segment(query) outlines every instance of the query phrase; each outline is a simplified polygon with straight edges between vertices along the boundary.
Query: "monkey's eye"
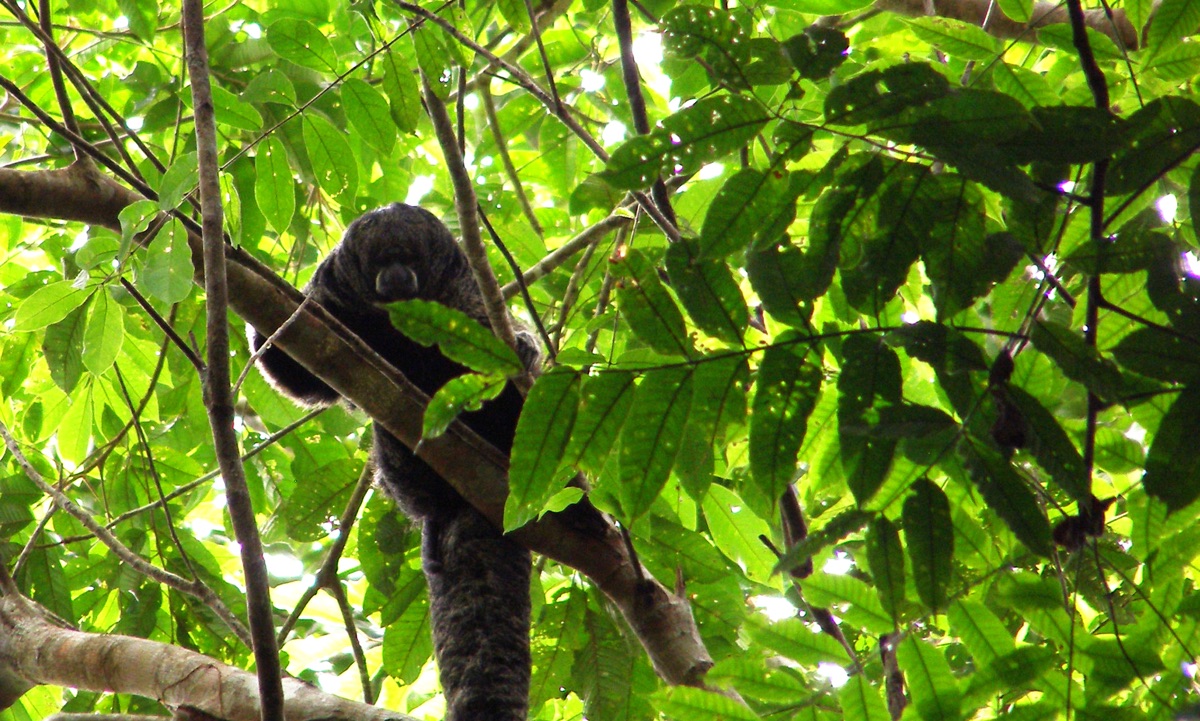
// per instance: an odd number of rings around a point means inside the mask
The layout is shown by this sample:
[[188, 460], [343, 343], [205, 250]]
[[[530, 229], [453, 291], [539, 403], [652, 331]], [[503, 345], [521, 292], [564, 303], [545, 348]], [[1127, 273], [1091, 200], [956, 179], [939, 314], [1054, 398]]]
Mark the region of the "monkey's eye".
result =
[[405, 265], [397, 263], [385, 266], [376, 274], [375, 285], [376, 291], [382, 301], [394, 301], [415, 298], [419, 291], [419, 282], [416, 274], [412, 269]]

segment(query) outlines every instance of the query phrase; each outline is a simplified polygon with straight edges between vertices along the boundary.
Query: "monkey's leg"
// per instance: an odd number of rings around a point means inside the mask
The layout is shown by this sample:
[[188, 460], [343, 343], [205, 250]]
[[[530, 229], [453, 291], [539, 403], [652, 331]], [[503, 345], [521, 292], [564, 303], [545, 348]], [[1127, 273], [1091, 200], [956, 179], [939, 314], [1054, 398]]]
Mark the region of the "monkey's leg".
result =
[[527, 550], [505, 537], [475, 509], [466, 505], [425, 518], [423, 532], [425, 570], [429, 584], [434, 645], [448, 708], [447, 721], [526, 721], [531, 665], [529, 641], [531, 555]]

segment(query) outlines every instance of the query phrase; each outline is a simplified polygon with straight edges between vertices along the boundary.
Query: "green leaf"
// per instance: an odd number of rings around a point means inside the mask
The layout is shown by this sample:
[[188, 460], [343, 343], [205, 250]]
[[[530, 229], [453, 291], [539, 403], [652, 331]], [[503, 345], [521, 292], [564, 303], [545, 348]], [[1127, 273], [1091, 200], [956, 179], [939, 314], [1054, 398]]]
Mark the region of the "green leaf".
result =
[[[996, 283], [1003, 282], [1024, 256], [1023, 249], [1015, 238], [1007, 233], [996, 233], [985, 237], [982, 233], [962, 232], [938, 242], [926, 244], [922, 254], [924, 259], [926, 272], [931, 281], [933, 300], [940, 320], [945, 320], [972, 306], [976, 300], [986, 295]], [[982, 206], [977, 206], [966, 212], [977, 211], [982, 218]], [[980, 196], [973, 194], [976, 200], [981, 200]]]
[[[71, 393], [80, 379], [84, 368], [83, 359], [83, 340], [90, 303], [85, 303], [67, 312], [64, 318], [48, 326], [45, 331], [42, 348], [53, 382], [65, 393]], [[76, 400], [74, 405], [80, 405], [80, 401]], [[92, 419], [88, 416], [89, 427]]]
[[917, 37], [941, 50], [952, 57], [968, 60], [990, 61], [1001, 53], [1001, 42], [979, 27], [948, 18], [927, 17], [908, 19], [907, 23]]
[[506, 377], [502, 375], [484, 375], [473, 373], [466, 373], [448, 381], [431, 396], [423, 416], [422, 439], [435, 438], [445, 433], [450, 423], [462, 413], [479, 410], [484, 402], [495, 398], [503, 391], [506, 383]]
[[821, 551], [837, 543], [866, 526], [875, 517], [873, 513], [852, 508], [839, 514], [815, 531], [811, 530], [807, 538], [793, 546], [780, 558], [774, 569], [774, 573], [786, 573]]
[[439, 303], [420, 299], [393, 302], [387, 306], [392, 324], [406, 336], [425, 346], [436, 344], [447, 357], [477, 372], [510, 376], [523, 373], [525, 369], [514, 351], [500, 340], [488, 329], [462, 312]]
[[710, 335], [738, 347], [742, 343], [749, 315], [746, 303], [728, 265], [723, 260], [701, 260], [698, 248], [691, 241], [684, 240], [670, 245], [665, 257], [667, 271], [673, 286], [684, 307], [697, 326]]
[[755, 721], [760, 718], [747, 705], [724, 694], [687, 686], [675, 686], [659, 691], [652, 697], [651, 702], [656, 709], [666, 717], [680, 721], [710, 721], [714, 719], [725, 721]]
[[627, 275], [625, 281], [618, 289], [618, 304], [625, 318], [637, 336], [654, 350], [664, 354], [689, 356], [692, 351], [692, 343], [687, 333], [682, 314], [676, 304], [659, 279], [655, 266], [642, 251], [633, 250], [628, 252], [622, 264]]
[[875, 587], [883, 608], [892, 620], [894, 627], [898, 627], [902, 617], [902, 610], [905, 603], [905, 577], [904, 552], [896, 526], [885, 517], [879, 516], [871, 522], [866, 535], [866, 554]]
[[156, 0], [118, 0], [118, 6], [122, 15], [128, 20], [130, 31], [140, 40], [148, 46], [153, 39], [157, 29], [159, 6]]
[[[771, 245], [760, 251], [749, 251], [746, 257], [746, 273], [765, 310], [780, 322], [798, 328], [806, 328], [811, 310], [805, 306], [805, 300], [816, 290], [815, 298], [821, 296], [832, 279], [836, 264], [836, 254], [828, 261], [826, 271], [809, 272], [807, 262], [810, 258], [791, 244]], [[823, 288], [814, 287], [811, 283], [826, 283]]]
[[1178, 44], [1183, 38], [1193, 35], [1200, 26], [1200, 0], [1163, 0], [1154, 13], [1154, 21], [1149, 27], [1146, 44], [1151, 59]]
[[[729, 177], [713, 199], [705, 216], [700, 239], [701, 254], [707, 258], [721, 258], [743, 249], [753, 241], [764, 228], [763, 219], [777, 215], [785, 203], [789, 202], [787, 177], [744, 168]], [[795, 197], [790, 197], [794, 216]]]
[[1001, 517], [1021, 542], [1032, 552], [1047, 558], [1052, 555], [1051, 528], [1035, 497], [1009, 462], [994, 449], [977, 442], [967, 439], [960, 447], [972, 480], [980, 491], [987, 506]]
[[125, 336], [124, 309], [105, 292], [101, 291], [96, 294], [96, 300], [92, 303], [83, 337], [82, 358], [85, 367], [94, 375], [101, 375], [112, 366], [120, 352]]
[[1147, 376], [1172, 383], [1191, 384], [1200, 380], [1200, 358], [1197, 353], [1198, 345], [1195, 340], [1152, 327], [1141, 327], [1124, 336], [1112, 350], [1114, 356], [1124, 367]]
[[767, 347], [758, 371], [749, 435], [749, 456], [751, 471], [757, 485], [768, 498], [777, 499], [795, 476], [799, 449], [806, 433], [807, 419], [815, 407], [823, 376], [819, 363], [808, 359], [810, 347], [801, 337], [789, 331], [777, 337], [775, 345]]
[[910, 634], [897, 648], [897, 660], [904, 674], [913, 704], [920, 718], [926, 721], [959, 721], [962, 717], [961, 708], [961, 693], [945, 658], [939, 650]]
[[742, 566], [747, 578], [756, 583], [768, 584], [776, 561], [775, 557], [761, 539], [770, 534], [770, 527], [751, 510], [735, 492], [721, 485], [712, 485], [702, 502], [703, 512], [715, 545], [728, 558]]
[[783, 46], [788, 58], [799, 72], [802, 77], [813, 80], [825, 79], [848, 58], [849, 40], [840, 29], [813, 25], [806, 28], [803, 33], [794, 35], [783, 42]]
[[616, 371], [604, 371], [584, 378], [580, 395], [580, 406], [570, 440], [563, 456], [563, 462], [597, 475], [601, 472], [616, 443], [633, 401], [636, 375], [630, 372]]
[[352, 199], [357, 190], [358, 182], [357, 162], [343, 131], [336, 128], [327, 120], [315, 113], [308, 113], [301, 116], [304, 142], [316, 181], [320, 188], [333, 198]]
[[1081, 383], [1102, 399], [1112, 403], [1122, 402], [1139, 389], [1126, 380], [1112, 362], [1101, 357], [1095, 349], [1087, 345], [1083, 338], [1061, 324], [1045, 321], [1036, 321], [1032, 327], [1030, 337], [1035, 348], [1049, 356], [1068, 378]]
[[[1185, 97], [1166, 96], [1150, 102], [1129, 117], [1126, 124], [1130, 130], [1130, 143], [1127, 151], [1117, 155], [1109, 170], [1107, 189], [1113, 196], [1142, 190], [1190, 156], [1200, 143], [1200, 105]], [[1156, 14], [1153, 26], [1158, 24], [1159, 18]]]
[[725, 84], [739, 88], [750, 87], [744, 71], [751, 61], [751, 49], [747, 35], [731, 14], [710, 7], [697, 5], [680, 5], [664, 15], [660, 22], [664, 55], [669, 58], [685, 60], [700, 59], [714, 85]]
[[[1045, 105], [1052, 105], [1058, 101], [1058, 97], [1043, 75], [1023, 67], [1002, 62], [996, 62], [992, 66], [992, 78], [997, 90], [1013, 97], [1026, 107], [1034, 111]], [[1022, 0], [1004, 0], [1001, 4], [1008, 2], [1030, 4]]]
[[867, 679], [860, 675], [854, 675], [838, 692], [838, 699], [845, 721], [891, 721], [891, 717], [877, 687], [870, 684]]
[[433, 648], [429, 619], [429, 606], [427, 598], [423, 594], [420, 598], [408, 604], [399, 617], [387, 625], [384, 634], [382, 646], [382, 665], [384, 670], [399, 683], [407, 685], [413, 683], [432, 654]]
[[329, 38], [310, 22], [301, 18], [284, 17], [272, 23], [267, 29], [267, 41], [273, 50], [281, 57], [302, 66], [330, 75], [336, 75], [339, 68], [337, 54]]
[[[241, 130], [254, 131], [261, 130], [263, 125], [262, 117], [258, 110], [232, 93], [218, 86], [211, 87], [216, 121], [218, 125]], [[197, 178], [193, 178], [193, 186]]]
[[555, 369], [537, 379], [527, 398], [515, 434], [509, 467], [509, 493], [505, 505], [504, 521], [505, 531], [511, 531], [536, 518], [549, 498], [560, 489], [554, 484], [564, 451], [570, 436], [579, 404], [580, 374], [572, 369]]
[[1011, 636], [998, 617], [983, 604], [972, 601], [957, 600], [948, 608], [948, 619], [953, 630], [960, 637], [978, 666], [990, 664], [1015, 650], [1015, 644]]
[[835, 575], [819, 572], [802, 581], [805, 599], [815, 606], [829, 608], [837, 604], [839, 616], [857, 628], [862, 628], [876, 634], [884, 634], [892, 632], [895, 628], [892, 618], [885, 610], [875, 592], [863, 581], [849, 575]]
[[1020, 411], [1030, 436], [1030, 449], [1039, 463], [1051, 476], [1055, 483], [1077, 501], [1090, 504], [1090, 487], [1082, 457], [1071, 440], [1056, 419], [1035, 397], [1018, 387], [1008, 386], [1006, 390], [1007, 396]]
[[[1066, 22], [1061, 22], [1042, 27], [1037, 30], [1037, 40], [1040, 44], [1060, 50], [1073, 53], [1077, 52], [1074, 45], [1074, 35], [1072, 27]], [[1111, 38], [1088, 26], [1086, 31], [1091, 49], [1096, 59], [1100, 61], [1120, 61], [1123, 57], [1122, 51]]]
[[419, 121], [423, 114], [420, 92], [414, 72], [406, 58], [405, 59], [395, 46], [380, 55], [378, 61], [384, 68], [382, 86], [389, 102], [390, 115], [397, 128], [402, 132], [411, 134], [415, 132]]
[[196, 188], [198, 183], [198, 155], [194, 152], [179, 155], [164, 174], [158, 185], [158, 206], [161, 210], [168, 211], [178, 207], [186, 194]]
[[872, 70], [854, 77], [844, 84], [832, 88], [826, 97], [824, 109], [828, 123], [840, 125], [859, 125], [870, 121], [891, 119], [907, 107], [922, 105], [947, 94], [950, 88], [948, 79], [925, 63], [908, 63], [893, 66], [883, 70]]
[[954, 546], [954, 535], [949, 502], [944, 492], [936, 485], [927, 479], [921, 479], [912, 485], [912, 494], [907, 497], [902, 507], [902, 516], [907, 548], [913, 571], [916, 589], [923, 603], [935, 613], [945, 608], [949, 594]]
[[998, 5], [1004, 15], [1018, 23], [1027, 23], [1032, 18], [1034, 5], [1033, 0], [999, 0]]
[[1200, 430], [1200, 387], [1190, 386], [1182, 391], [1167, 410], [1152, 440], [1145, 464], [1145, 473], [1142, 479], [1144, 489], [1152, 497], [1164, 502], [1171, 513], [1184, 508], [1200, 497], [1200, 455], [1194, 452], [1196, 439]]
[[271, 135], [258, 145], [255, 161], [255, 199], [260, 211], [277, 234], [283, 234], [290, 225], [295, 211], [295, 184], [287, 158], [283, 142], [276, 135]]
[[91, 296], [94, 289], [77, 287], [70, 281], [60, 281], [43, 286], [35, 291], [17, 307], [13, 328], [14, 332], [26, 332], [40, 329], [58, 322], [85, 303]]
[[168, 304], [178, 303], [189, 296], [194, 285], [195, 272], [186, 229], [178, 219], [172, 218], [147, 249], [145, 260], [137, 276], [137, 282], [152, 296]]
[[842, 368], [838, 380], [838, 420], [841, 460], [848, 486], [860, 506], [866, 503], [882, 485], [890, 469], [896, 444], [895, 440], [869, 433], [872, 419], [878, 415], [880, 408], [898, 404], [901, 400], [902, 377], [898, 356], [876, 336], [854, 335], [845, 339], [842, 350]]
[[954, 374], [970, 371], [984, 371], [991, 367], [981, 348], [972, 340], [956, 329], [928, 321], [919, 321], [894, 331], [887, 338], [888, 342], [903, 347], [910, 356], [931, 365], [934, 369]]
[[692, 372], [690, 366], [649, 371], [635, 391], [631, 409], [620, 437], [620, 497], [628, 522], [638, 518], [648, 510], [665, 485], [676, 458], [692, 401]]
[[771, 623], [757, 616], [752, 616], [747, 618], [744, 628], [751, 640], [799, 663], [815, 665], [821, 662], [833, 662], [838, 663], [846, 661], [846, 652], [836, 640], [822, 632], [814, 632], [807, 623], [800, 619], [792, 618], [775, 623]]
[[390, 111], [387, 101], [381, 93], [368, 83], [356, 78], [348, 78], [343, 81], [341, 89], [342, 105], [350, 125], [365, 142], [384, 156], [390, 156], [396, 141], [396, 126], [389, 115]]
[[1200, 47], [1193, 43], [1188, 43], [1173, 47], [1169, 50], [1156, 53], [1145, 66], [1145, 70], [1151, 71], [1158, 77], [1164, 80], [1189, 80], [1200, 73]]
[[[55, 435], [57, 450], [67, 460], [77, 464], [82, 462], [87, 456], [92, 436], [95, 413], [93, 388], [85, 386], [71, 399], [71, 403], [55, 430]], [[66, 372], [74, 372], [74, 382], [78, 380], [78, 369], [83, 366], [78, 357], [78, 345], [76, 339], [72, 338], [69, 360], [70, 366]], [[84, 316], [81, 308], [59, 324], [46, 331], [48, 337], [52, 329]], [[75, 326], [63, 332], [73, 332], [84, 324], [80, 322]], [[55, 381], [64, 391], [68, 390], [56, 377]], [[55, 366], [51, 364], [51, 375], [55, 376]], [[50, 352], [47, 347], [48, 362]]]
[[761, 130], [769, 118], [760, 103], [746, 96], [720, 95], [700, 100], [663, 120], [663, 128], [627, 141], [614, 151], [601, 176], [615, 188], [630, 190], [646, 187], [656, 178], [692, 174], [705, 165], [741, 148]]

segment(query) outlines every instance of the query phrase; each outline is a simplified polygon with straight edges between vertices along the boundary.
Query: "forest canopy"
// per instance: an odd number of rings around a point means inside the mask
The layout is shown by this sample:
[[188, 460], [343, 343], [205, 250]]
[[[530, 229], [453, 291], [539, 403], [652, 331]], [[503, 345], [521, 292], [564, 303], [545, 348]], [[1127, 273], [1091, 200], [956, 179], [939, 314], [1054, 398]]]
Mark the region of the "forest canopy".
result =
[[[1022, 0], [868, 0], [452, 2], [286, 0], [189, 6], [139, 0], [0, 1], [0, 488], [0, 707], [15, 721], [71, 712], [256, 718], [264, 638], [277, 640], [289, 719], [442, 717], [418, 532], [369, 481], [371, 421], [412, 445], [476, 507], [534, 551], [531, 719], [1171, 719], [1198, 704], [1200, 453], [1200, 242], [1196, 234], [1200, 4], [1193, 0], [1051, 5]], [[503, 343], [428, 306], [394, 307], [393, 318], [474, 371], [427, 399], [299, 301], [298, 289], [354, 218], [392, 201], [420, 204], [487, 253], [501, 299], [547, 346], [548, 367], [530, 389], [510, 463], [452, 421], [504, 385]], [[315, 411], [291, 404], [250, 367], [244, 322], [267, 334], [288, 323], [303, 341], [279, 339], [353, 403]], [[591, 545], [556, 513], [580, 501], [579, 472], [607, 521], [603, 545]], [[216, 388], [212, 371], [229, 358], [232, 375]], [[212, 289], [227, 278], [229, 311]]]

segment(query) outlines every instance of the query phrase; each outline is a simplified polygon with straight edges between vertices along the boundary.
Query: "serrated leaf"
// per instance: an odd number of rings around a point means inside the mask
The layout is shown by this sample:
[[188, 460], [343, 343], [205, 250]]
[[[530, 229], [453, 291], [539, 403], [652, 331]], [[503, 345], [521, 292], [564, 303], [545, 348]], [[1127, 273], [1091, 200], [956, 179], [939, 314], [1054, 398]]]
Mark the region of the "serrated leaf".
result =
[[578, 372], [570, 369], [555, 369], [537, 379], [527, 398], [515, 433], [509, 468], [509, 492], [505, 505], [504, 521], [505, 531], [514, 530], [537, 517], [546, 502], [559, 488], [554, 487], [554, 480], [573, 426], [579, 404], [579, 388], [581, 379]]
[[795, 476], [798, 453], [807, 429], [807, 419], [815, 408], [823, 376], [819, 363], [808, 358], [810, 346], [797, 335], [789, 332], [777, 337], [775, 345], [767, 348], [758, 372], [749, 433], [749, 456], [751, 471], [756, 483], [767, 498], [778, 499], [787, 485]]
[[1170, 512], [1184, 508], [1200, 497], [1200, 454], [1195, 453], [1195, 443], [1200, 431], [1200, 387], [1190, 386], [1182, 391], [1167, 410], [1151, 442], [1145, 465], [1146, 470], [1142, 480], [1143, 487], [1150, 496], [1164, 502]]
[[690, 367], [682, 367], [648, 371], [634, 393], [632, 407], [621, 433], [620, 444], [620, 497], [628, 522], [636, 519], [648, 510], [666, 483], [676, 458], [692, 401], [692, 371]]
[[35, 291], [17, 307], [12, 331], [23, 332], [37, 330], [58, 322], [85, 303], [91, 296], [94, 289], [76, 287], [72, 281], [60, 281], [43, 286]]
[[669, 246], [665, 258], [665, 265], [673, 286], [684, 307], [696, 325], [710, 335], [736, 346], [741, 346], [749, 316], [747, 305], [728, 265], [723, 260], [704, 260], [699, 257], [699, 250], [691, 241], [683, 240]]
[[958, 721], [962, 718], [961, 709], [961, 693], [945, 658], [939, 650], [910, 634], [897, 648], [897, 660], [904, 674], [913, 703], [920, 718], [926, 721]]
[[701, 100], [663, 120], [663, 128], [627, 141], [613, 152], [601, 177], [617, 189], [631, 190], [646, 187], [657, 178], [692, 174], [705, 165], [741, 148], [762, 129], [769, 117], [759, 102], [746, 96], [720, 95]]
[[337, 74], [339, 65], [336, 52], [329, 38], [310, 22], [301, 18], [283, 17], [267, 27], [267, 41], [273, 50], [283, 58], [299, 65], [331, 75]]
[[777, 562], [773, 573], [785, 573], [805, 562], [813, 556], [866, 526], [874, 517], [873, 513], [853, 508], [839, 514], [819, 529], [811, 530], [807, 538], [791, 547]]
[[563, 457], [563, 462], [598, 475], [616, 444], [616, 442], [629, 411], [634, 395], [636, 375], [630, 372], [616, 371], [605, 371], [595, 375], [584, 378], [580, 395], [580, 405], [571, 437]]
[[447, 357], [479, 373], [513, 376], [524, 372], [524, 368], [514, 351], [500, 340], [488, 329], [462, 312], [439, 303], [420, 299], [393, 302], [387, 306], [391, 322], [404, 335], [425, 346], [436, 344]]
[[734, 491], [719, 485], [712, 485], [702, 502], [704, 516], [715, 544], [722, 553], [742, 567], [748, 579], [757, 583], [768, 584], [776, 559], [766, 545], [762, 543], [761, 536], [770, 534], [770, 527], [750, 509]]
[[434, 393], [425, 409], [422, 427], [422, 439], [430, 439], [442, 435], [454, 419], [464, 412], [479, 410], [484, 402], [496, 398], [504, 389], [507, 379], [502, 375], [483, 375], [475, 373], [467, 373], [451, 379]]
[[913, 570], [915, 587], [922, 601], [928, 608], [936, 612], [945, 608], [949, 595], [954, 547], [954, 536], [949, 503], [944, 491], [926, 478], [913, 483], [912, 492], [903, 503], [902, 516], [908, 553]]
[[918, 38], [938, 48], [952, 57], [968, 60], [991, 60], [1000, 54], [1001, 46], [1000, 42], [978, 26], [947, 18], [923, 17], [906, 20], [909, 26]]
[[124, 316], [124, 309], [105, 292], [97, 292], [96, 300], [92, 303], [83, 337], [82, 358], [85, 367], [94, 375], [101, 375], [114, 363], [121, 349], [125, 337]]
[[255, 200], [264, 217], [277, 234], [283, 234], [290, 225], [295, 209], [295, 184], [287, 158], [283, 142], [276, 135], [270, 135], [257, 146], [257, 154], [255, 158]]
[[1035, 497], [1009, 462], [997, 451], [976, 441], [968, 440], [960, 446], [972, 480], [980, 491], [987, 506], [1001, 517], [1021, 542], [1033, 553], [1049, 558], [1052, 553], [1051, 528]]
[[894, 524], [885, 517], [879, 516], [871, 522], [866, 535], [866, 553], [874, 584], [883, 608], [890, 617], [895, 628], [901, 623], [902, 610], [905, 599], [905, 577], [904, 550], [900, 540], [899, 532]]
[[620, 309], [636, 335], [654, 350], [670, 355], [691, 355], [692, 343], [687, 333], [682, 314], [676, 304], [659, 279], [655, 266], [641, 251], [633, 250], [627, 254], [622, 263], [628, 276], [618, 288], [618, 302]]

